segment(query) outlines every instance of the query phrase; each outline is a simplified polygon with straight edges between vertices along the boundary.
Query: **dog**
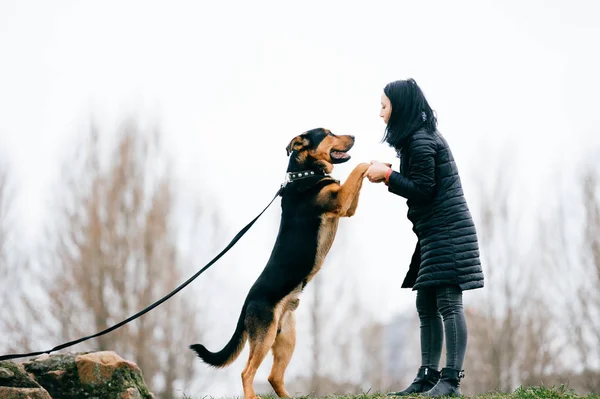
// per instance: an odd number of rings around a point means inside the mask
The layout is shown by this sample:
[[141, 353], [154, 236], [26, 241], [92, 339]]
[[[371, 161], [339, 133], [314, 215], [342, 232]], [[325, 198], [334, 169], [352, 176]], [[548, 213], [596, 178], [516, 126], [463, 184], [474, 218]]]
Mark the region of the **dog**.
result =
[[319, 270], [334, 241], [340, 217], [352, 217], [355, 213], [364, 176], [370, 164], [362, 162], [356, 166], [343, 184], [329, 176], [335, 164], [346, 162], [351, 158], [348, 152], [356, 142], [353, 135], [336, 135], [326, 129], [317, 127], [293, 138], [285, 149], [289, 158], [286, 183], [281, 194], [281, 221], [275, 244], [267, 264], [249, 291], [244, 303], [233, 335], [223, 349], [214, 353], [197, 343], [189, 346], [208, 365], [219, 368], [226, 367], [237, 358], [248, 339], [250, 347], [249, 358], [241, 376], [245, 399], [257, 399], [253, 387], [253, 381], [258, 368], [271, 349], [274, 360], [268, 380], [278, 397], [289, 397], [284, 382], [284, 374], [294, 352], [296, 337], [294, 311], [299, 307], [299, 295]]

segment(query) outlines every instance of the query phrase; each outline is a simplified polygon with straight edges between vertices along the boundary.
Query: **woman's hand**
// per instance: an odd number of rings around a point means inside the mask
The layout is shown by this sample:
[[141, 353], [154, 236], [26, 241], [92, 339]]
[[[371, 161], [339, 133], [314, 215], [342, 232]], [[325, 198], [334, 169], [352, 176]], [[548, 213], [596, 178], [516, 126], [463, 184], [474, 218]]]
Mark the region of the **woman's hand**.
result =
[[377, 161], [372, 161], [369, 169], [365, 172], [365, 176], [369, 179], [370, 182], [376, 183], [380, 183], [385, 181], [386, 175], [390, 169], [391, 165]]

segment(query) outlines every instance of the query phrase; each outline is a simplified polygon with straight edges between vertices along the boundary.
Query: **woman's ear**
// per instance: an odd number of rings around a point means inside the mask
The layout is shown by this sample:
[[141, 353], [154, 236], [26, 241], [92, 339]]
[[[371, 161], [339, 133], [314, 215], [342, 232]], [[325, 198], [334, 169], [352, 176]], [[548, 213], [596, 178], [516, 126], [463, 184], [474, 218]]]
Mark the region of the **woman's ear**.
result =
[[290, 155], [294, 150], [298, 151], [307, 146], [310, 144], [308, 137], [305, 133], [301, 135], [297, 136], [293, 139], [291, 141], [286, 148], [287, 156], [291, 156]]

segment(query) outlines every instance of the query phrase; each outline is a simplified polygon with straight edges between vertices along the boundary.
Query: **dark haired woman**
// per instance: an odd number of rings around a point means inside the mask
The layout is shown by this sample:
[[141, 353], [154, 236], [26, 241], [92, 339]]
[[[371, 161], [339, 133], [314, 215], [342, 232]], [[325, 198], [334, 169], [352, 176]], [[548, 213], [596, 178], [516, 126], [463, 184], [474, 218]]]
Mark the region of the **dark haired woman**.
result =
[[[413, 79], [390, 82], [382, 93], [380, 115], [386, 124], [384, 141], [395, 149], [400, 159], [400, 171], [394, 171], [386, 164], [374, 161], [365, 176], [373, 183], [385, 182], [390, 192], [407, 199], [408, 217], [417, 236], [417, 244], [402, 288], [411, 288], [416, 291], [416, 306], [420, 321], [421, 366], [413, 383], [403, 391], [389, 393], [393, 396], [401, 396], [418, 393], [428, 396], [445, 396], [460, 395], [460, 383], [467, 342], [467, 328], [462, 301], [462, 291], [484, 287], [484, 279], [479, 257], [478, 241], [475, 227], [463, 193], [457, 167], [447, 142], [437, 130], [437, 120], [422, 91]], [[446, 366], [439, 372], [439, 366], [444, 335], [446, 340]]]

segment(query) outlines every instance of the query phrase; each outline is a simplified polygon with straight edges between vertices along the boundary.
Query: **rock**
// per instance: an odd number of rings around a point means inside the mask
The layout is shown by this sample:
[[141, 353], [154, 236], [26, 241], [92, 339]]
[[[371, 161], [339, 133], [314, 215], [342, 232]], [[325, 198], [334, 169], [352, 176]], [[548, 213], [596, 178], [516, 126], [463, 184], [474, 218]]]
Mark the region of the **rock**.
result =
[[120, 399], [153, 399], [154, 395], [146, 387], [141, 371], [135, 363], [125, 360], [112, 351], [90, 352], [43, 355], [20, 364], [9, 362], [0, 362], [0, 399], [64, 399], [87, 398], [107, 399], [111, 398]]
[[45, 353], [34, 359], [36, 361], [40, 361], [47, 360], [50, 356], [49, 354]]
[[119, 394], [119, 399], [142, 399], [142, 397], [139, 391], [135, 388], [128, 388], [127, 390]]
[[8, 379], [14, 377], [14, 373], [7, 368], [0, 368], [0, 379]]
[[141, 376], [141, 371], [135, 363], [129, 362], [119, 357], [115, 352], [98, 352], [80, 355], [75, 358], [75, 361], [80, 381], [84, 384], [94, 385], [106, 383], [111, 380], [114, 373], [118, 370], [128, 371]]
[[[4, 376], [0, 380], [0, 386], [3, 387], [26, 388], [42, 388], [33, 378], [31, 378], [22, 365], [13, 363], [8, 361], [0, 361], [0, 370], [4, 370], [0, 374]], [[1, 395], [0, 398], [4, 398]]]
[[78, 387], [79, 384], [74, 360], [75, 356], [71, 354], [59, 354], [50, 356], [42, 356], [30, 361], [23, 363], [23, 365], [28, 372], [33, 375], [37, 382], [47, 390], [52, 397], [60, 398], [64, 390], [70, 392]]
[[57, 379], [59, 379], [67, 372], [64, 370], [53, 370], [55, 371], [50, 371], [46, 374], [49, 376], [52, 376]]
[[4, 362], [0, 362], [0, 398], [5, 399], [52, 399], [48, 392], [37, 383], [26, 371], [22, 365], [12, 363], [12, 362], [2, 361]]
[[42, 388], [28, 388], [6, 387], [0, 386], [0, 398], [5, 399], [52, 399], [48, 392]]

